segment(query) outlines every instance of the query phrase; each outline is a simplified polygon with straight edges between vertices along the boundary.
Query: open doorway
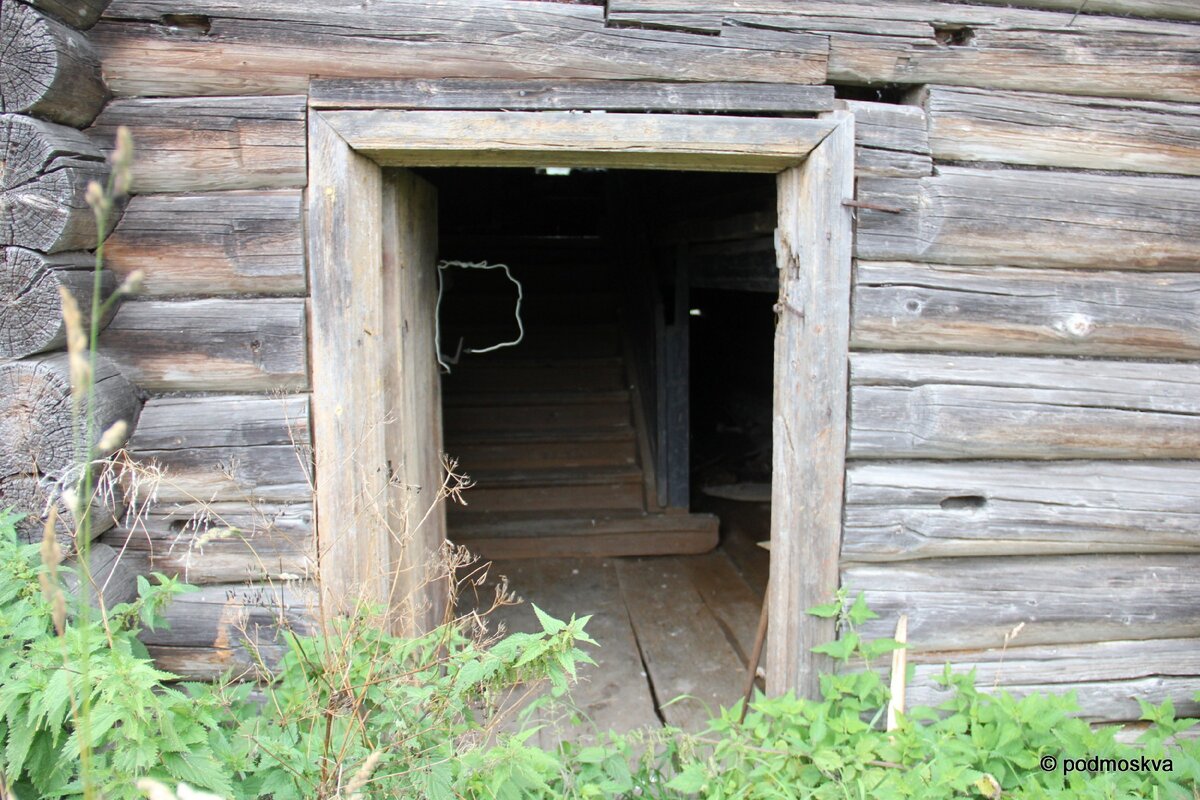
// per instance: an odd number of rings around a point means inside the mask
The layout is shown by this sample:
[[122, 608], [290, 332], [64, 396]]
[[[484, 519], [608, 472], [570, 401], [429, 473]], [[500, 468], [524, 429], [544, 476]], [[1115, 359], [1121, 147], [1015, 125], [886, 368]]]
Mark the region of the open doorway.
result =
[[[602, 649], [574, 697], [582, 710], [603, 727], [627, 728], [661, 721], [697, 729], [718, 706], [732, 704], [740, 694], [765, 588], [765, 562], [756, 557], [748, 577], [721, 541], [718, 502], [703, 492], [711, 484], [769, 485], [775, 284], [775, 180], [774, 175], [613, 170], [444, 168], [417, 170], [438, 191], [439, 325], [444, 448], [474, 484], [461, 504], [447, 508], [447, 537], [491, 561], [519, 596], [556, 615], [589, 614]], [[526, 604], [501, 612], [508, 629], [536, 630], [534, 612]], [[769, 538], [769, 511], [763, 529], [742, 536]], [[745, 473], [727, 479], [719, 469], [736, 466]]]

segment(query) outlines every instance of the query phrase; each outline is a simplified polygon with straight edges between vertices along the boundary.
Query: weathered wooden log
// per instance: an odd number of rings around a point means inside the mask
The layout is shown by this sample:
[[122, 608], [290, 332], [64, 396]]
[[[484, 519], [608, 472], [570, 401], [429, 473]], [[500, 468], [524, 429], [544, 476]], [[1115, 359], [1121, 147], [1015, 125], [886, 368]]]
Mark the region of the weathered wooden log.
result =
[[812, 113], [834, 109], [834, 87], [797, 84], [729, 83], [671, 83], [640, 81], [570, 80], [530, 80], [508, 81], [451, 78], [440, 80], [368, 80], [348, 79], [314, 80], [309, 89], [309, 106], [324, 109], [382, 108], [428, 110], [592, 110], [641, 112], [682, 111], [741, 113]]
[[1024, 645], [1066, 644], [1115, 640], [1139, 640], [1200, 637], [1200, 555], [1095, 555], [938, 559], [874, 565], [851, 565], [842, 571], [842, 583], [852, 594], [862, 591], [869, 606], [881, 616], [859, 628], [864, 638], [890, 637], [895, 618], [901, 613], [909, 616], [909, 646], [914, 652], [1002, 647], [1005, 635], [1024, 622], [1019, 638]]
[[939, 175], [917, 180], [894, 178], [862, 178], [858, 184], [858, 201], [898, 208], [900, 213], [859, 208], [855, 255], [862, 259], [915, 261], [958, 264], [1194, 271], [1200, 259], [1200, 179], [1086, 174], [1024, 170], [939, 167]]
[[[78, 303], [86, 326], [90, 316], [94, 291], [93, 257], [85, 253], [69, 253], [49, 256], [22, 248], [0, 247], [0, 359], [13, 359], [62, 347], [66, 341], [66, 331], [62, 316], [60, 288], [67, 290]], [[115, 290], [116, 282], [111, 272], [104, 270], [101, 275], [101, 298], [106, 298]], [[106, 323], [111, 317], [111, 311], [101, 323]]]
[[[367, 10], [351, 0], [271, 0], [253, 5], [195, 6], [152, 0], [123, 0], [114, 4], [90, 36], [103, 56], [108, 84], [119, 95], [172, 96], [305, 93], [311, 76], [358, 78], [543, 78], [560, 80], [577, 78], [664, 81], [729, 81], [824, 84], [828, 45], [825, 37], [742, 28], [727, 30], [719, 37], [662, 31], [628, 31], [607, 27], [603, 7], [554, 3], [534, 4], [510, 0], [457, 6], [453, 14], [433, 3], [409, 0], [373, 5]], [[200, 31], [173, 30], [161, 15], [190, 10], [205, 16]]]
[[858, 353], [851, 358], [851, 427], [849, 449], [854, 458], [1141, 458], [1183, 459], [1200, 458], [1200, 364], [1163, 364], [1038, 358]]
[[860, 101], [839, 101], [840, 105], [855, 115], [856, 146], [855, 159], [855, 172], [857, 176], [898, 177], [923, 177], [932, 173], [928, 127], [924, 110], [920, 107]]
[[85, 135], [71, 128], [22, 116], [0, 114], [0, 245], [16, 245], [49, 253], [94, 248], [97, 243], [96, 221], [84, 198], [89, 181], [107, 181], [109, 170], [103, 156]]
[[189, 294], [216, 295], [239, 293], [270, 294], [303, 294], [306, 288], [302, 231], [302, 192], [290, 190], [266, 192], [223, 192], [192, 195], [145, 195], [132, 198], [113, 234], [105, 241], [105, 264], [121, 277], [141, 269], [144, 274], [140, 294], [144, 296]]
[[84, 35], [20, 2], [5, 2], [0, 8], [0, 52], [4, 52], [4, 61], [0, 71], [0, 113], [25, 113], [74, 127], [82, 127], [92, 122], [108, 96], [101, 76], [99, 57]]
[[1128, 100], [1117, 100], [936, 86], [929, 89], [925, 102], [930, 121], [930, 141], [935, 156], [944, 161], [990, 161], [1022, 165], [1200, 175], [1200, 106]]
[[1108, 356], [1200, 360], [1200, 275], [1193, 273], [1148, 273], [1048, 270], [996, 267], [971, 267], [859, 261], [856, 271], [852, 347], [865, 349], [969, 351], [974, 352]]
[[127, 126], [133, 135], [136, 156], [132, 174], [133, 193], [175, 192], [302, 187], [306, 181], [305, 96], [278, 97], [249, 97], [117, 100], [107, 105], [88, 132], [107, 150], [111, 151], [118, 126]]
[[[40, 542], [44, 535], [44, 528], [52, 506], [56, 508], [55, 536], [61, 548], [68, 554], [74, 551], [76, 536], [80, 528], [74, 514], [62, 498], [62, 481], [33, 475], [0, 475], [0, 508], [12, 508], [24, 516], [15, 524], [19, 540], [29, 543]], [[117, 524], [124, 511], [124, 498], [120, 488], [116, 486], [117, 476], [111, 474], [100, 479], [102, 484], [93, 499], [90, 534], [97, 537]]]
[[137, 577], [140, 573], [135, 568], [120, 552], [107, 544], [95, 541], [88, 549], [88, 567], [86, 584], [81, 568], [78, 554], [66, 562], [66, 566], [73, 567], [76, 573], [63, 575], [66, 592], [73, 597], [79, 597], [81, 585], [84, 593], [93, 607], [99, 608], [102, 600], [104, 608], [109, 609], [118, 604], [131, 602], [137, 598]]
[[1072, 14], [1083, 12], [1090, 14], [1108, 14], [1157, 19], [1200, 20], [1200, 8], [1189, 0], [1090, 0], [1082, 6], [1077, 0], [1006, 0], [977, 0], [980, 4], [1021, 7], [1025, 8], [1066, 11]]
[[[44, 357], [0, 364], [0, 439], [5, 445], [0, 451], [0, 475], [40, 475], [59, 478], [72, 466], [83, 451], [82, 442], [72, 430], [72, 393], [67, 354], [61, 353]], [[140, 404], [134, 389], [111, 361], [98, 357], [94, 375], [94, 435], [98, 441], [103, 432], [118, 421], [125, 421], [131, 431], [136, 423]]]
[[100, 338], [101, 349], [136, 386], [150, 390], [241, 391], [304, 389], [308, 384], [306, 357], [307, 342], [305, 301], [301, 298], [291, 299], [220, 299], [177, 301], [130, 301], [123, 304]]
[[141, 638], [159, 667], [184, 677], [212, 678], [232, 670], [235, 676], [252, 677], [258, 675], [260, 661], [270, 668], [277, 664], [289, 648], [280, 633], [288, 629], [302, 634], [313, 631], [317, 605], [315, 593], [307, 583], [289, 582], [281, 585], [214, 585], [175, 598], [164, 612], [169, 626], [142, 633]]
[[[1057, 694], [1076, 692], [1080, 717], [1101, 723], [1142, 719], [1139, 699], [1158, 705], [1170, 699], [1179, 718], [1200, 715], [1200, 704], [1195, 699], [1200, 683], [1200, 639], [1169, 639], [1138, 641], [1116, 641], [1066, 645], [1016, 646], [980, 651], [937, 653], [914, 653], [911, 658], [916, 665], [908, 691], [909, 705], [938, 706], [953, 694], [934, 682], [942, 674], [944, 663], [951, 663], [954, 673], [976, 672], [976, 686], [986, 692], [1004, 691], [1019, 697], [1034, 693]], [[1016, 643], [1024, 638], [1019, 634]]]
[[[881, 5], [825, 0], [796, 3], [785, 0], [708, 0], [698, 18], [691, 0], [611, 0], [607, 5], [610, 24], [676, 27], [690, 15], [706, 33], [713, 13], [722, 16], [719, 38], [741, 27], [826, 34], [830, 37], [829, 79], [836, 83], [899, 84], [936, 83], [1101, 96], [1140, 97], [1193, 102], [1200, 98], [1196, 37], [1191, 25], [1084, 14], [1064, 13], [937, 2], [890, 2]], [[1145, 76], [1145, 81], [1129, 81], [1130, 74]]]
[[156, 504], [137, 520], [125, 523], [105, 533], [103, 541], [123, 552], [122, 558], [140, 574], [156, 572], [177, 576], [192, 584], [201, 585], [259, 580], [285, 580], [311, 577], [315, 570], [315, 549], [312, 506], [308, 503], [287, 504], [218, 502], [214, 503]]
[[311, 452], [307, 396], [277, 397], [241, 395], [180, 398], [154, 398], [148, 401], [129, 445], [137, 460], [158, 465], [166, 472], [160, 483], [143, 483], [144, 497], [153, 492], [159, 501], [185, 503], [227, 501], [311, 502], [310, 456]]
[[848, 469], [842, 555], [844, 561], [887, 562], [913, 559], [974, 556], [987, 557], [1055, 554], [1200, 552], [1200, 462], [1069, 461], [1065, 462], [906, 462], [856, 462]]
[[53, 16], [72, 27], [82, 30], [87, 30], [93, 26], [112, 0], [20, 0]]

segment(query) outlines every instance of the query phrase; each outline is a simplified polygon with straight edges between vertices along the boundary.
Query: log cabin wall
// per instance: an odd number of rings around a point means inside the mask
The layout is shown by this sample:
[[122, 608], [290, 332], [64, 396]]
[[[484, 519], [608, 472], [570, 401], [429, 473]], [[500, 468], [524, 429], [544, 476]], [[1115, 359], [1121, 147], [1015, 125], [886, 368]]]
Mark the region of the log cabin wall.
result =
[[[1189, 0], [982, 0], [976, 2], [785, 0], [608, 0], [607, 6], [525, 0], [362, 3], [348, 0], [114, 0], [85, 38], [98, 55], [111, 100], [87, 133], [103, 148], [121, 123], [132, 127], [138, 154], [133, 197], [105, 249], [115, 275], [145, 269], [143, 294], [123, 305], [104, 334], [104, 354], [147, 398], [131, 447], [169, 470], [144, 531], [106, 533], [145, 569], [179, 571], [206, 588], [176, 605], [177, 624], [150, 642], [168, 669], [202, 675], [240, 662], [238, 622], [269, 625], [272, 602], [301, 607], [313, 533], [308, 464], [306, 285], [301, 213], [306, 171], [305, 122], [310, 78], [487, 78], [838, 86], [858, 130], [856, 266], [852, 300], [850, 415], [842, 578], [883, 614], [870, 632], [883, 635], [906, 612], [918, 675], [912, 702], [933, 699], [931, 676], [945, 659], [979, 667], [982, 686], [1078, 689], [1087, 714], [1098, 719], [1135, 719], [1138, 696], [1196, 713], [1192, 694], [1200, 685], [1200, 127], [1200, 6]], [[205, 508], [252, 537], [206, 537], [188, 523]]]

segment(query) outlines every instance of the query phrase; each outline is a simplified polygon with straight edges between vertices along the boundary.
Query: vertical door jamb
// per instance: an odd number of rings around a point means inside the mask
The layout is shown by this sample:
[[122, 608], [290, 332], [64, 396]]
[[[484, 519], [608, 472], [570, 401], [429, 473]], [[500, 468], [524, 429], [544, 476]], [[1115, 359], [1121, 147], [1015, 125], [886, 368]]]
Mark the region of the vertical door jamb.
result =
[[838, 587], [846, 452], [852, 240], [852, 210], [842, 202], [853, 198], [854, 118], [848, 111], [836, 111], [824, 116], [838, 124], [801, 165], [780, 172], [777, 185], [778, 213], [776, 248], [780, 287], [775, 345], [775, 384], [773, 430], [773, 472], [770, 576], [768, 594], [770, 624], [767, 642], [766, 668], [768, 692], [776, 694], [794, 689], [802, 696], [819, 696], [819, 674], [833, 666], [828, 657], [814, 654], [810, 648], [835, 639], [834, 621], [805, 615], [806, 608], [829, 601]]

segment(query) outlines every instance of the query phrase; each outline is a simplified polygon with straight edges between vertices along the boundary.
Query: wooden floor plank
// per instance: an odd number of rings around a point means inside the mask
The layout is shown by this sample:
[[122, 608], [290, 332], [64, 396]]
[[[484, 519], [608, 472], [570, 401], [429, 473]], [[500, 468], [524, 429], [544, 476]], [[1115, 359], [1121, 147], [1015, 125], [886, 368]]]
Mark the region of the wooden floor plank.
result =
[[541, 630], [530, 603], [556, 617], [568, 620], [571, 615], [594, 615], [586, 630], [599, 644], [600, 648], [582, 647], [598, 664], [580, 669], [580, 680], [571, 693], [574, 704], [590, 718], [595, 728], [585, 726], [574, 728], [564, 719], [547, 720], [550, 724], [537, 737], [544, 746], [553, 746], [563, 739], [584, 740], [594, 729], [624, 731], [660, 724], [625, 606], [622, 601], [614, 562], [606, 559], [561, 558], [551, 559], [494, 562], [486, 591], [481, 592], [481, 602], [490, 602], [491, 588], [500, 575], [508, 576], [510, 588], [524, 600], [523, 604], [501, 608], [491, 617], [512, 632], [533, 632]]
[[[697, 589], [681, 557], [622, 559], [615, 563], [621, 589], [664, 719], [670, 724], [692, 731], [702, 730], [710, 717], [719, 707], [731, 705], [739, 697], [743, 670], [742, 663], [711, 609]], [[676, 702], [669, 702], [680, 696], [687, 696]]]

